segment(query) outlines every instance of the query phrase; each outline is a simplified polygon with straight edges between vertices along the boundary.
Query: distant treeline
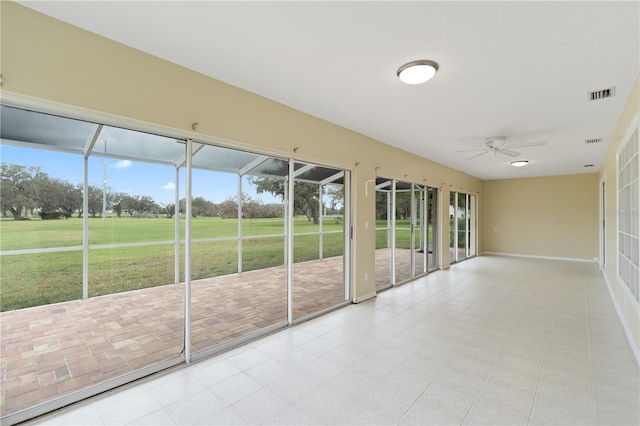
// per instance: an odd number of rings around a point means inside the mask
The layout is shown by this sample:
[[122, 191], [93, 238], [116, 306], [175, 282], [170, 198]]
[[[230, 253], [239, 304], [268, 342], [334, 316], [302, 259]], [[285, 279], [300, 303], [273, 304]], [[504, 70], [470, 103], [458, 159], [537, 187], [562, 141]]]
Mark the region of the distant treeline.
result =
[[[74, 216], [83, 217], [83, 185], [51, 177], [39, 167], [2, 163], [1, 170], [0, 207], [3, 217], [12, 217], [16, 220], [24, 220], [37, 215], [44, 219], [68, 218]], [[175, 203], [161, 204], [148, 195], [136, 195], [108, 190], [105, 198], [102, 188], [92, 185], [88, 185], [88, 212], [91, 217], [101, 216], [104, 208], [120, 217], [126, 215], [133, 217], [145, 217], [163, 215], [170, 218], [176, 214]], [[238, 197], [230, 197], [220, 203], [215, 203], [200, 196], [192, 199], [192, 216], [234, 218], [238, 216]], [[295, 187], [294, 208], [297, 214], [305, 214], [311, 220], [317, 223], [319, 207], [319, 194], [318, 185], [297, 182]], [[283, 203], [272, 203], [266, 204], [259, 200], [252, 199], [248, 194], [242, 194], [242, 218], [272, 218], [283, 217]], [[272, 178], [251, 178], [251, 183], [256, 185], [258, 193], [266, 192], [282, 197], [284, 188], [280, 180]], [[343, 214], [343, 209], [340, 205], [342, 194], [342, 188], [333, 188], [328, 194], [331, 198], [331, 206], [326, 209], [328, 214]], [[184, 198], [179, 201], [178, 212], [184, 215], [186, 203]]]

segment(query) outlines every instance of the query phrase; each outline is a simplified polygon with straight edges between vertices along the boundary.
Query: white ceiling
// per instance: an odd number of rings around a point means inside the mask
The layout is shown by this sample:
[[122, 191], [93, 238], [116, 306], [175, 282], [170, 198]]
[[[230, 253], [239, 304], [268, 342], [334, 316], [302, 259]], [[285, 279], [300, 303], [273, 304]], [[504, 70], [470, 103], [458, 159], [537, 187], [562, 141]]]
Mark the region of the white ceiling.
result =
[[[482, 179], [493, 179], [597, 172], [640, 69], [640, 2], [629, 2], [405, 2], [397, 1], [375, 2], [276, 2], [150, 1], [132, 2], [86, 1], [80, 2], [18, 1], [24, 5], [80, 27], [263, 96]], [[510, 167], [511, 156], [489, 154], [467, 161], [475, 153], [454, 153], [458, 150], [483, 148], [485, 137], [504, 135], [511, 144], [546, 140], [548, 145], [521, 149], [519, 158], [531, 161], [527, 168]], [[433, 80], [419, 86], [404, 85], [396, 77], [396, 69], [406, 62], [418, 59], [431, 59], [441, 66]], [[588, 103], [587, 91], [616, 87], [615, 97]], [[589, 138], [604, 138], [600, 144], [584, 144]]]

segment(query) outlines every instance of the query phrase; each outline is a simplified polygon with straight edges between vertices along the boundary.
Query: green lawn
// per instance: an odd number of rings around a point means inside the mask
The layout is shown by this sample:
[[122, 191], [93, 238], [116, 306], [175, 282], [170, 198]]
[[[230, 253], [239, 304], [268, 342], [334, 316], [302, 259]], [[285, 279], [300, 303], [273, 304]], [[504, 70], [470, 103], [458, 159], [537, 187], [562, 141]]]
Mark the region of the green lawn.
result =
[[[82, 251], [0, 256], [0, 310], [4, 311], [82, 298]], [[163, 245], [89, 250], [89, 296], [95, 296], [174, 283], [174, 245]], [[6, 250], [78, 246], [82, 245], [82, 219], [63, 220], [0, 221], [0, 246]], [[109, 218], [105, 221], [91, 218], [89, 230], [90, 245], [169, 241], [173, 240], [174, 221], [162, 218]], [[192, 278], [197, 279], [229, 274], [237, 272], [237, 240], [196, 242], [192, 243]], [[247, 271], [284, 264], [284, 237], [275, 237], [243, 240], [243, 270]], [[192, 222], [192, 235], [194, 240], [209, 238], [237, 236], [237, 219], [195, 218]], [[283, 219], [244, 219], [243, 224], [243, 236], [282, 234], [284, 230]], [[319, 237], [315, 235], [294, 235], [294, 262], [319, 259]], [[343, 233], [323, 235], [323, 257], [337, 256], [343, 253]], [[303, 217], [294, 219], [294, 233], [317, 232], [318, 226]], [[323, 231], [340, 231], [344, 227], [333, 218], [324, 218]], [[184, 246], [180, 246], [180, 280], [184, 279]]]
[[[410, 249], [410, 223], [408, 219], [404, 220], [396, 220], [396, 248]], [[388, 232], [386, 229], [387, 224], [386, 220], [377, 220], [376, 225], [376, 249], [391, 247], [387, 243]], [[420, 246], [420, 235], [419, 230], [416, 230], [414, 237], [415, 248]], [[431, 225], [429, 225], [429, 240], [432, 241], [433, 230]]]
[[[7, 220], [0, 220], [0, 250], [5, 251], [10, 250], [77, 246], [82, 245], [82, 220], [77, 218], [63, 220], [49, 220], [43, 221], [38, 219], [21, 221]], [[89, 245], [168, 241], [174, 240], [175, 220], [163, 218], [125, 218], [109, 217], [104, 221], [100, 218], [90, 218], [89, 223]], [[238, 236], [238, 219], [206, 218], [197, 217], [192, 220], [192, 234], [194, 239]], [[242, 232], [244, 236], [284, 234], [284, 219], [244, 219]], [[317, 232], [319, 227], [303, 217], [296, 217], [294, 224], [295, 233]], [[337, 223], [334, 218], [328, 217], [323, 220], [323, 231], [336, 231], [342, 229], [342, 223]], [[180, 228], [181, 238], [184, 238], [184, 219], [181, 219]]]

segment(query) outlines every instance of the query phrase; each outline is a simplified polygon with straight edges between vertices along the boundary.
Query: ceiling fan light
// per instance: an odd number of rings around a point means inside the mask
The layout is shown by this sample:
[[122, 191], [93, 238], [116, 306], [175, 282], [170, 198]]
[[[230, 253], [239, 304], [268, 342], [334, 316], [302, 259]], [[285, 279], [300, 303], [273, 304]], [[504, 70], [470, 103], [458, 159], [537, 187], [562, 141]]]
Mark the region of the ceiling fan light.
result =
[[515, 160], [517, 161], [512, 161], [510, 164], [515, 167], [521, 167], [525, 166], [530, 162], [527, 160]]
[[416, 60], [408, 63], [400, 67], [397, 72], [397, 75], [401, 81], [407, 84], [415, 85], [423, 83], [431, 79], [436, 73], [438, 69], [438, 64], [435, 62], [427, 60]]

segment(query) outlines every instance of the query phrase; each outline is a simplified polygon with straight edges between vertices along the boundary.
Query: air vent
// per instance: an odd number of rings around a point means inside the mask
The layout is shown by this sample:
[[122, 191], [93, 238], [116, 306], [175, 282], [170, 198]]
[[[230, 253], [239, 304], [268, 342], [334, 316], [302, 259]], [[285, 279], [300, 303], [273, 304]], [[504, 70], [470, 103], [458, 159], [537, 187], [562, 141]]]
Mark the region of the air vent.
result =
[[594, 138], [590, 139], [587, 139], [585, 140], [585, 144], [592, 144], [601, 143], [603, 139], [601, 138]]
[[607, 98], [612, 97], [615, 95], [615, 87], [616, 86], [600, 90], [588, 92], [588, 100], [590, 101], [599, 100]]

